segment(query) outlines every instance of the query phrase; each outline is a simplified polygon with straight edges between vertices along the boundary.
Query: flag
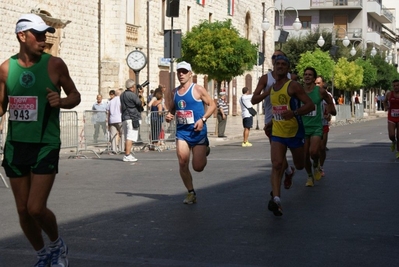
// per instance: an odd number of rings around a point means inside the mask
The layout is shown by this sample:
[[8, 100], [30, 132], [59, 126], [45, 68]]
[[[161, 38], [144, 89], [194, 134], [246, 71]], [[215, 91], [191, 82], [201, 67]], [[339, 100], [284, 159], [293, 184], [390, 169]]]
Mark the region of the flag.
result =
[[205, 0], [197, 0], [197, 4], [199, 4], [203, 6], [205, 5]]
[[234, 0], [228, 0], [228, 15], [233, 16], [234, 14]]

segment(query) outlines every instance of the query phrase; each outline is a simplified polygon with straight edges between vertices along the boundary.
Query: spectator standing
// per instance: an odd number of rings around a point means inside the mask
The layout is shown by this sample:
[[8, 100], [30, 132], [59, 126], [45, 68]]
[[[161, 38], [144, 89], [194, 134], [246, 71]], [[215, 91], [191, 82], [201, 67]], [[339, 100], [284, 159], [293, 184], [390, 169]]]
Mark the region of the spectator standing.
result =
[[138, 134], [141, 118], [142, 103], [140, 99], [136, 93], [136, 86], [134, 80], [128, 79], [125, 83], [126, 90], [122, 93], [120, 97], [122, 117], [122, 125], [124, 133], [125, 139], [125, 154], [122, 161], [129, 162], [136, 162], [137, 160], [131, 153], [134, 141], [135, 143], [138, 139]]
[[344, 103], [344, 97], [342, 93], [338, 99], [338, 103], [339, 105], [343, 105]]
[[138, 95], [141, 101], [143, 109], [146, 105], [146, 102], [144, 96], [143, 97], [144, 91], [144, 90], [139, 84], [138, 87]]
[[99, 93], [99, 95], [97, 95], [96, 102], [93, 104], [92, 109], [94, 111], [92, 117], [93, 115], [92, 120], [94, 124], [94, 132], [93, 139], [95, 143], [97, 143], [99, 137], [100, 127], [102, 128], [103, 136], [105, 138], [99, 138], [103, 140], [107, 140], [106, 138], [107, 134], [106, 117], [107, 104], [102, 102], [102, 97]]
[[388, 113], [388, 132], [389, 138], [392, 142], [390, 148], [393, 153], [396, 148], [396, 158], [399, 159], [399, 142], [398, 144], [399, 136], [399, 80], [395, 80], [392, 82], [393, 90], [387, 93], [384, 101], [384, 105], [383, 105], [385, 109]]
[[162, 130], [163, 114], [164, 109], [162, 104], [163, 100], [163, 94], [162, 90], [159, 88], [155, 90], [154, 96], [155, 96], [157, 100], [152, 102], [151, 109], [151, 121], [151, 139], [153, 144], [161, 145], [161, 141], [160, 134]]
[[[157, 88], [158, 89], [160, 89], [162, 93], [165, 94], [166, 89], [166, 86], [162, 84], [159, 84]], [[156, 95], [153, 95], [151, 101], [147, 104], [151, 107], [153, 103], [153, 102], [157, 100], [155, 96]], [[166, 107], [165, 102], [165, 98], [164, 98], [163, 98], [163, 102], [162, 104], [164, 108]], [[164, 97], [166, 96], [164, 95]]]
[[[192, 82], [192, 72], [191, 65], [184, 61], [177, 64], [177, 75], [180, 85], [165, 95], [167, 105], [169, 108], [169, 112], [166, 116], [166, 121], [169, 122], [176, 117], [176, 151], [179, 163], [179, 170], [181, 178], [188, 192], [183, 202], [185, 204], [191, 204], [196, 203], [196, 193], [194, 189], [192, 174], [189, 169], [190, 157], [190, 151], [192, 155], [192, 166], [195, 171], [199, 172], [203, 171], [207, 163], [206, 157], [209, 153], [209, 141], [207, 135], [206, 121], [212, 115], [216, 108], [215, 104], [211, 97], [208, 93], [205, 88]], [[209, 107], [205, 110], [205, 106]]]
[[[8, 106], [11, 115], [18, 114], [20, 116], [10, 116], [8, 122], [8, 129], [14, 129], [7, 134], [2, 165], [9, 178], [19, 218], [19, 222], [24, 234], [36, 252], [38, 260], [34, 266], [57, 266], [68, 266], [68, 247], [60, 236], [55, 215], [47, 206], [47, 201], [58, 172], [60, 145], [60, 109], [72, 109], [80, 103], [80, 94], [70, 76], [68, 68], [62, 59], [43, 52], [46, 46], [46, 32], [55, 33], [55, 29], [47, 25], [40, 16], [33, 14], [24, 14], [17, 21], [15, 31], [19, 44], [19, 52], [8, 59], [0, 65], [0, 116], [5, 115]], [[14, 104], [22, 100], [31, 103], [31, 109], [25, 109]], [[50, 242], [49, 247], [45, 246], [42, 231], [46, 234]], [[61, 98], [60, 93], [62, 89], [65, 93], [66, 97]], [[12, 266], [22, 266], [16, 263]]]
[[122, 130], [122, 118], [120, 98], [119, 94], [119, 90], [116, 91], [112, 90], [110, 92], [110, 100], [108, 103], [107, 108], [108, 120], [108, 124], [110, 135], [111, 149], [111, 153], [116, 154], [124, 151], [124, 134]]
[[253, 95], [250, 92], [248, 87], [244, 87], [242, 90], [242, 94], [243, 94], [240, 100], [241, 109], [242, 113], [241, 112], [243, 123], [243, 129], [244, 127], [243, 134], [243, 138], [242, 147], [250, 147], [253, 145], [248, 141], [250, 129], [253, 127], [253, 116], [249, 113], [248, 108], [252, 108], [252, 105], [251, 100]]
[[218, 100], [217, 105], [218, 113], [217, 111], [218, 129], [218, 137], [221, 137], [224, 138], [228, 136], [225, 136], [225, 130], [227, 122], [227, 118], [229, 110], [229, 108], [226, 102], [226, 93], [224, 92], [220, 92], [220, 96]]
[[152, 89], [151, 88], [150, 93], [147, 97], [148, 108], [151, 108], [150, 103], [152, 99], [154, 96], [154, 90]]

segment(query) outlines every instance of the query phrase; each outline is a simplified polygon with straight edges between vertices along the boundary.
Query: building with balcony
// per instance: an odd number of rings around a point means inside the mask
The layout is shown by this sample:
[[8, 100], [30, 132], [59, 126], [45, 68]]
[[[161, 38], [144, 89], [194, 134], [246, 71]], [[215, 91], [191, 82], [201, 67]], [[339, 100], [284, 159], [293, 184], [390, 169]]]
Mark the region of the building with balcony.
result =
[[[397, 1], [379, 0], [311, 0], [307, 1], [287, 0], [275, 0], [275, 7], [279, 10], [275, 12], [275, 42], [279, 37], [279, 33], [282, 28], [289, 32], [289, 36], [294, 36], [303, 35], [311, 31], [322, 30], [334, 32], [336, 39], [342, 39], [347, 35], [352, 44], [356, 41], [362, 45], [363, 50], [367, 46], [374, 46], [381, 55], [392, 55], [391, 64], [398, 64], [398, 34], [396, 18]], [[295, 32], [291, 26], [297, 16], [296, 11], [302, 24], [302, 29]], [[284, 25], [281, 25], [281, 10], [284, 10]], [[383, 5], [386, 1], [388, 5]]]

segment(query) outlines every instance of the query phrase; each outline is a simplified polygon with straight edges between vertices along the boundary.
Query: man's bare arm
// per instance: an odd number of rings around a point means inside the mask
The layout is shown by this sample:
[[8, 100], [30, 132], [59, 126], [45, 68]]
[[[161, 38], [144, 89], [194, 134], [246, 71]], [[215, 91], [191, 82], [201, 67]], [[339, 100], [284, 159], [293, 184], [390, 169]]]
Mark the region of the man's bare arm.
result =
[[268, 90], [265, 92], [264, 93], [264, 88], [266, 87], [268, 79], [267, 76], [267, 74], [264, 74], [259, 80], [256, 88], [253, 94], [251, 101], [252, 104], [254, 105], [259, 103], [264, 99], [270, 94], [270, 90]]
[[0, 66], [0, 116], [2, 116], [6, 113], [8, 105], [8, 98], [6, 90], [6, 81], [8, 74], [9, 59]]
[[55, 83], [59, 89], [62, 88], [67, 96], [63, 98], [60, 97], [59, 92], [55, 92], [47, 88], [48, 93], [47, 97], [49, 102], [52, 107], [55, 107], [67, 109], [71, 109], [78, 105], [81, 101], [80, 94], [77, 89], [72, 79], [69, 74], [69, 70], [64, 62], [61, 58], [51, 57], [49, 64], [49, 74], [52, 80], [56, 79]]

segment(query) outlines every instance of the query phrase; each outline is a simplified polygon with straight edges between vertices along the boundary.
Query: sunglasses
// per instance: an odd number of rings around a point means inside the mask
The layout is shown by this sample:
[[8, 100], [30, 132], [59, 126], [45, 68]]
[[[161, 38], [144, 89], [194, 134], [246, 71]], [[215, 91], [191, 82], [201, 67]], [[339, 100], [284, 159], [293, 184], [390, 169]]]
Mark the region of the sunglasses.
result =
[[178, 69], [177, 72], [180, 73], [187, 74], [189, 71], [185, 69]]
[[279, 55], [272, 55], [271, 59], [273, 60]]

